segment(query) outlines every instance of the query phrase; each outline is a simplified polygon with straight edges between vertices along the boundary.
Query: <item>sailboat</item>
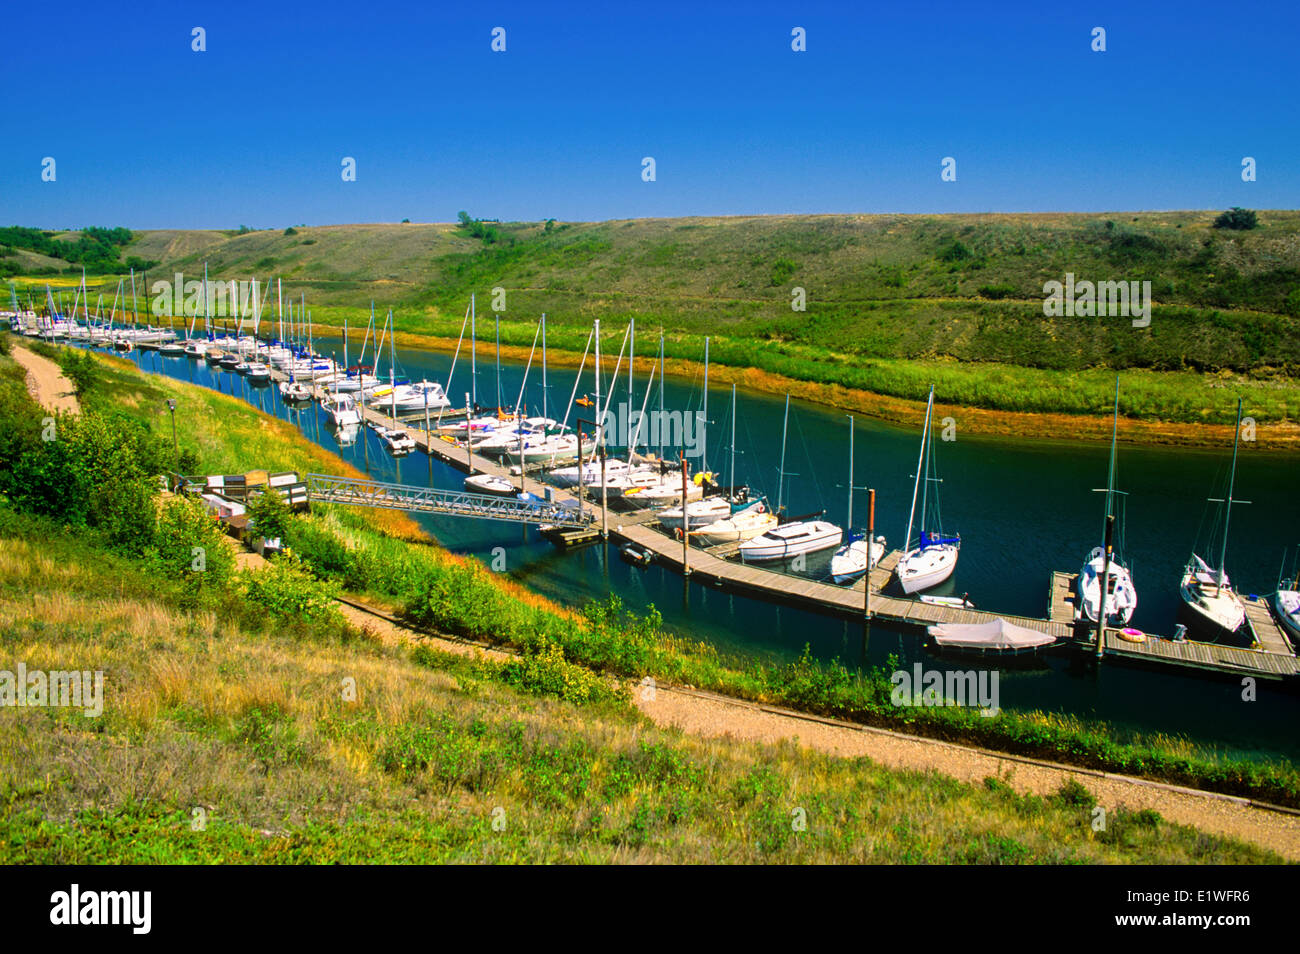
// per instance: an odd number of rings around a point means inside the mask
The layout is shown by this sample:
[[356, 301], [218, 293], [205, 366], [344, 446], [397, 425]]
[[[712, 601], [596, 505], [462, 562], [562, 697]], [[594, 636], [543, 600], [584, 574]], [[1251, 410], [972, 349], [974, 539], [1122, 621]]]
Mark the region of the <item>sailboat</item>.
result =
[[[934, 400], [934, 388], [932, 384], [929, 394], [917, 467], [916, 479], [905, 541], [905, 551], [894, 572], [905, 593], [911, 594], [936, 586], [951, 577], [957, 563], [961, 541], [959, 535], [947, 536], [943, 534], [940, 517], [937, 486], [932, 495], [928, 484], [940, 482], [938, 478], [930, 476], [933, 469], [933, 437], [932, 420]], [[921, 515], [918, 541], [913, 547], [912, 532], [915, 521], [918, 492], [921, 498]]]
[[1211, 633], [1218, 635], [1235, 633], [1245, 621], [1245, 608], [1232, 586], [1225, 570], [1227, 544], [1231, 507], [1235, 503], [1248, 503], [1233, 498], [1239, 444], [1242, 403], [1239, 398], [1227, 498], [1222, 499], [1210, 498], [1211, 502], [1222, 503], [1223, 522], [1218, 568], [1213, 568], [1194, 551], [1185, 569], [1180, 586], [1181, 595], [1194, 620]]
[[[739, 549], [741, 560], [747, 562], [767, 562], [838, 547], [842, 540], [842, 529], [827, 521], [817, 519], [805, 520], [801, 519], [783, 523], [741, 543]], [[782, 450], [778, 489], [778, 514], [783, 508], [784, 472], [788, 426], [790, 397], [787, 395], [783, 428]]]
[[1300, 640], [1300, 547], [1298, 545], [1292, 578], [1288, 581], [1285, 576], [1285, 558], [1274, 599], [1274, 609], [1279, 620], [1293, 640]]
[[870, 540], [865, 534], [852, 532], [853, 516], [854, 472], [854, 442], [855, 420], [850, 414], [849, 470], [847, 515], [846, 526], [849, 530], [849, 542], [836, 550], [831, 560], [831, 574], [834, 584], [844, 584], [862, 576], [884, 556], [887, 539], [882, 535]]
[[[1092, 549], [1077, 578], [1079, 605], [1084, 616], [1089, 622], [1096, 623], [1101, 612], [1102, 578], [1104, 573], [1106, 582], [1105, 608], [1107, 625], [1126, 626], [1134, 613], [1137, 597], [1131, 574], [1122, 557], [1122, 528], [1118, 541], [1108, 555], [1105, 545]], [[1102, 492], [1106, 493], [1105, 512], [1105, 525], [1109, 526], [1116, 510], [1115, 497], [1124, 493], [1115, 489], [1116, 475], [1117, 433], [1119, 395], [1119, 379], [1117, 375], [1110, 457], [1107, 486]]]

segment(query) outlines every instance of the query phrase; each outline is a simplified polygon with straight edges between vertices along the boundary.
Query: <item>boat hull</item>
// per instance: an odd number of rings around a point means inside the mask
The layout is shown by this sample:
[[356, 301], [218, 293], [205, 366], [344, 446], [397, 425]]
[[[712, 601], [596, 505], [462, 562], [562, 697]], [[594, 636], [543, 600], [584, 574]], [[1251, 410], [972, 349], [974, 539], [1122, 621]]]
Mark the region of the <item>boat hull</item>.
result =
[[900, 558], [895, 574], [904, 592], [909, 595], [934, 587], [950, 578], [957, 564], [959, 549], [955, 545], [946, 544], [911, 550]]

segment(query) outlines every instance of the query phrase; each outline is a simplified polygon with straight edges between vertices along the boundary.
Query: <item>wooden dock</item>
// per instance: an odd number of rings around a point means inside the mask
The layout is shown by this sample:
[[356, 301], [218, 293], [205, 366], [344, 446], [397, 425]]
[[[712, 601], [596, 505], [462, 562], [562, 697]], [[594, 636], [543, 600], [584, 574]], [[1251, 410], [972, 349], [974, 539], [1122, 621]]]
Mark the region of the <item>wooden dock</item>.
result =
[[[796, 606], [849, 619], [869, 619], [918, 629], [941, 623], [979, 624], [1002, 618], [1025, 628], [1050, 635], [1058, 641], [1057, 647], [1090, 655], [1095, 654], [1095, 628], [1090, 630], [1081, 619], [1074, 592], [1077, 574], [1056, 571], [1050, 574], [1045, 618], [1017, 616], [976, 609], [935, 605], [886, 592], [902, 552], [889, 551], [865, 578], [848, 587], [737, 561], [738, 544], [724, 544], [708, 548], [690, 547], [684, 564], [682, 542], [656, 526], [653, 511], [602, 511], [598, 497], [580, 504], [595, 517], [588, 530], [557, 530], [559, 545], [574, 545], [599, 539], [603, 528], [612, 540], [636, 544], [653, 554], [654, 561], [699, 583], [769, 602]], [[1116, 629], [1106, 629], [1105, 659], [1167, 669], [1200, 671], [1233, 676], [1248, 675], [1270, 680], [1293, 679], [1300, 674], [1300, 662], [1265, 600], [1245, 601], [1253, 649], [1149, 636], [1139, 644], [1121, 638]], [[577, 491], [551, 487], [532, 478], [533, 468], [523, 470], [476, 454], [472, 450], [423, 429], [421, 415], [395, 422], [415, 438], [417, 449], [463, 472], [486, 473], [510, 480], [523, 490], [544, 497], [548, 490], [554, 503], [578, 502]], [[364, 422], [394, 427], [394, 419], [367, 405], [363, 412]], [[287, 376], [273, 370], [273, 381], [287, 380]], [[864, 587], [871, 586], [868, 608]]]

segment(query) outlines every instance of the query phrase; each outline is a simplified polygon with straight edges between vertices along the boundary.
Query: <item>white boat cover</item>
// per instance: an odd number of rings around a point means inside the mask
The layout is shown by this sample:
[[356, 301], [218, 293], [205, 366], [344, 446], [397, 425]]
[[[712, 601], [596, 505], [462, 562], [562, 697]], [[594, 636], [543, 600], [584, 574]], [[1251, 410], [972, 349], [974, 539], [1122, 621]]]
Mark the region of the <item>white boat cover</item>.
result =
[[927, 631], [940, 646], [949, 646], [1007, 650], [1033, 648], [1050, 644], [1056, 640], [1052, 636], [1013, 624], [1000, 617], [987, 623], [977, 624], [938, 624], [928, 627]]

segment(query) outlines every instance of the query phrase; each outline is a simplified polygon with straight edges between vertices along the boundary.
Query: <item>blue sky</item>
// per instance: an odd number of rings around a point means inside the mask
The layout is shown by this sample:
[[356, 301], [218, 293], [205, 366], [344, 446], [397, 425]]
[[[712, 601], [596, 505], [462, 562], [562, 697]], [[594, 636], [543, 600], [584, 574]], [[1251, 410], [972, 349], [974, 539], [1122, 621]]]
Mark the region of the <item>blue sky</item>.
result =
[[[1300, 206], [1300, 111], [1293, 73], [1300, 9], [1291, 3], [1026, 3], [473, 4], [450, 12], [444, 4], [322, 1], [304, 5], [143, 2], [121, 13], [107, 4], [11, 5], [5, 15], [0, 109], [8, 134], [0, 154], [0, 223], [59, 228], [94, 224], [190, 228], [451, 219], [463, 208], [477, 216], [518, 220], [772, 213], [1045, 211]], [[940, 160], [957, 158], [957, 182], [940, 181]], [[1243, 156], [1258, 160], [1258, 181], [1241, 182]], [[207, 52], [190, 51], [193, 26], [207, 29]], [[1107, 52], [1089, 49], [1094, 26], [1107, 29]], [[506, 53], [489, 49], [494, 26], [506, 28]], [[807, 52], [789, 48], [795, 25], [807, 30]], [[656, 158], [656, 182], [641, 181], [643, 156]], [[41, 182], [41, 161], [56, 158], [57, 181]], [[344, 156], [357, 159], [357, 181], [339, 177]]]

